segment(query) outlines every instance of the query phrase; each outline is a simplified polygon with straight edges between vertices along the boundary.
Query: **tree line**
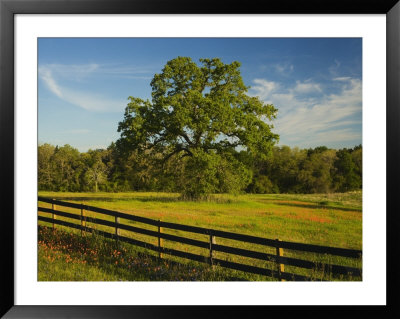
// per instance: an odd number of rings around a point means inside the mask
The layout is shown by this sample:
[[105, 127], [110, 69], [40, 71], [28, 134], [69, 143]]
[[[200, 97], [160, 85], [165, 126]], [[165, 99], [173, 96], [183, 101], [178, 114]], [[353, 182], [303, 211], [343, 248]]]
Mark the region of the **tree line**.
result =
[[[187, 173], [192, 170], [194, 175], [199, 173], [198, 168], [184, 167], [192, 164], [174, 156], [162, 167], [155, 162], [154, 158], [138, 152], [133, 152], [127, 157], [123, 156], [113, 142], [107, 149], [99, 149], [81, 152], [69, 145], [55, 146], [46, 143], [38, 146], [38, 190], [81, 192], [94, 191], [116, 192], [127, 191], [158, 191], [186, 193], [185, 187], [206, 187], [202, 185], [190, 185], [199, 182], [204, 184], [213, 178], [215, 183], [208, 191], [215, 193], [316, 193], [342, 192], [362, 189], [362, 145], [353, 148], [331, 149], [324, 146], [306, 149], [292, 148], [288, 146], [273, 146], [271, 155], [267, 159], [254, 158], [244, 151], [238, 152], [237, 156], [241, 158], [242, 167], [228, 169], [223, 166], [234, 165], [239, 162], [226, 163], [218, 163], [216, 170], [203, 167], [204, 174], [215, 174], [208, 179], [204, 176], [191, 176]], [[235, 175], [234, 170], [242, 170]], [[158, 158], [163, 159], [160, 154]]]
[[61, 147], [44, 144], [39, 146], [39, 189], [61, 191], [156, 191], [179, 192], [186, 198], [197, 198], [214, 193], [238, 193], [242, 192], [263, 193], [309, 193], [340, 192], [361, 188], [361, 166], [362, 150], [361, 145], [351, 149], [333, 150], [323, 146], [312, 149], [291, 148], [286, 146], [278, 147], [279, 135], [273, 132], [272, 122], [277, 116], [278, 109], [274, 105], [266, 103], [256, 96], [249, 95], [240, 73], [240, 64], [237, 60], [227, 65], [218, 58], [200, 59], [198, 66], [190, 57], [178, 57], [167, 62], [159, 74], [155, 74], [150, 84], [152, 89], [151, 100], [129, 96], [123, 119], [118, 125], [119, 139], [105, 150], [90, 150], [82, 154], [68, 144]]

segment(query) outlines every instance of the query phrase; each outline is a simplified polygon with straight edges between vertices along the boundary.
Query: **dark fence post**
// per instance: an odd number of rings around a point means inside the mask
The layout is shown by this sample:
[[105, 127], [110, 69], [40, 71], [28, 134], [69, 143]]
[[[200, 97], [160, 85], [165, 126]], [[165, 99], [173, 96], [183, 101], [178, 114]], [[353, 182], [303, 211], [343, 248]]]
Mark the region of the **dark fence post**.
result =
[[162, 227], [160, 226], [161, 220], [158, 220], [158, 246], [159, 258], [162, 259], [163, 257], [163, 255], [161, 251], [162, 251], [163, 243], [163, 238], [160, 237], [160, 235], [163, 231]]
[[210, 230], [209, 233], [209, 251], [210, 265], [213, 266], [214, 264], [213, 260], [214, 256], [213, 244], [216, 244], [216, 239], [214, 235], [212, 230]]
[[276, 239], [276, 253], [277, 259], [276, 257], [277, 268], [279, 279], [280, 281], [284, 281], [286, 280], [282, 279], [281, 275], [284, 271], [284, 264], [281, 264], [279, 259], [280, 259], [279, 257], [283, 256], [283, 248], [279, 247], [279, 244], [280, 240], [278, 239]]
[[115, 217], [115, 231], [116, 241], [118, 244], [118, 237], [120, 234], [120, 228], [119, 230], [118, 225], [120, 221], [119, 217]]
[[[55, 213], [52, 213], [52, 217], [53, 221], [57, 218], [56, 217]], [[52, 210], [56, 210], [56, 206], [53, 202], [52, 205]], [[52, 225], [53, 231], [55, 230], [55, 225], [54, 221]], [[54, 198], [53, 200], [55, 200]]]
[[81, 231], [81, 236], [83, 236], [83, 228], [85, 225], [84, 220], [83, 205], [82, 203], [81, 206], [81, 228], [82, 226]]

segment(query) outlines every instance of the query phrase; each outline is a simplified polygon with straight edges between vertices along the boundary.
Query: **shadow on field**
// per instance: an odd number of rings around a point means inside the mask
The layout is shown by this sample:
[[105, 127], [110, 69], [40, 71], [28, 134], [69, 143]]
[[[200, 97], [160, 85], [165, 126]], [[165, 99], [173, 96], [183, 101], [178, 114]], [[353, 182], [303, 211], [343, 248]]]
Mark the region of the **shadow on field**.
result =
[[183, 198], [179, 196], [174, 197], [166, 195], [156, 196], [145, 196], [135, 195], [127, 197], [101, 196], [78, 196], [51, 196], [52, 199], [63, 201], [89, 202], [97, 202], [101, 201], [106, 202], [136, 201], [145, 202], [158, 202], [163, 203], [182, 202], [203, 202], [224, 203], [228, 203], [228, 204], [233, 202], [231, 198], [226, 199], [215, 197], [211, 197], [204, 199], [189, 199]]
[[[180, 268], [184, 268], [188, 266], [186, 264], [180, 263], [176, 261], [173, 261], [169, 259], [163, 259], [160, 261], [161, 260], [157, 257], [153, 255], [144, 253], [145, 252], [142, 252], [138, 254], [143, 258], [145, 258], [152, 261], [155, 264], [162, 262], [166, 262], [171, 266], [179, 269]], [[227, 276], [225, 279], [225, 281], [249, 281], [249, 280], [242, 278]]]
[[274, 202], [274, 204], [284, 206], [298, 207], [302, 208], [319, 209], [339, 210], [342, 211], [353, 211], [362, 212], [362, 209], [356, 208], [335, 207], [334, 207], [322, 204], [304, 204], [285, 202]]

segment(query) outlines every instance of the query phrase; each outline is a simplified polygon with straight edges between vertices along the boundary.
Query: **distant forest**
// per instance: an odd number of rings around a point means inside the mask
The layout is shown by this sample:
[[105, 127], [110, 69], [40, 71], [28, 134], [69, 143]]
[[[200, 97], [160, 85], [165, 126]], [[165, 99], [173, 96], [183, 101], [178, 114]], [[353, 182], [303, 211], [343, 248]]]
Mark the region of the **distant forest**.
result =
[[[156, 165], [154, 160], [144, 154], [133, 152], [128, 156], [122, 156], [113, 142], [107, 149], [90, 150], [82, 153], [69, 145], [55, 146], [46, 143], [38, 146], [38, 190], [71, 192], [94, 191], [116, 192], [129, 191], [147, 191], [184, 192], [183, 188], [188, 186], [187, 175], [182, 174], [184, 162], [180, 159], [171, 158], [165, 165]], [[323, 146], [307, 149], [291, 148], [287, 146], [274, 146], [269, 157], [264, 160], [251, 158], [245, 151], [238, 152], [241, 162], [246, 163], [247, 176], [239, 181], [230, 181], [228, 176], [224, 176], [223, 181], [213, 186], [213, 193], [225, 193], [232, 184], [237, 183], [236, 193], [316, 193], [345, 192], [362, 188], [362, 145], [351, 148], [345, 148], [337, 150]]]

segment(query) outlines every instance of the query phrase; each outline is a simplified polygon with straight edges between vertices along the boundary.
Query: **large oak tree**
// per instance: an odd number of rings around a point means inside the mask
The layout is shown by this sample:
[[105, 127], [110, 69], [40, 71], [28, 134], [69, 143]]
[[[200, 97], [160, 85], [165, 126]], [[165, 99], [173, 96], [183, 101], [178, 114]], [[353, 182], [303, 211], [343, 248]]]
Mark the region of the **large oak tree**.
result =
[[220, 191], [231, 192], [245, 187], [251, 180], [250, 172], [237, 155], [239, 151], [246, 151], [249, 155], [263, 159], [267, 158], [273, 145], [277, 142], [279, 136], [271, 131], [272, 126], [269, 122], [276, 117], [277, 110], [273, 105], [264, 103], [258, 97], [247, 95], [248, 87], [243, 82], [240, 72], [240, 63], [236, 61], [225, 65], [219, 58], [207, 59], [200, 59], [200, 67], [188, 57], [179, 57], [167, 62], [160, 74], [156, 74], [151, 82], [152, 94], [152, 101], [129, 97], [129, 102], [125, 110], [124, 119], [119, 123], [118, 130], [122, 135], [117, 142], [118, 149], [124, 153], [141, 152], [158, 159], [164, 166], [171, 158], [182, 161], [185, 176], [182, 188], [183, 193], [195, 197], [202, 194]]

